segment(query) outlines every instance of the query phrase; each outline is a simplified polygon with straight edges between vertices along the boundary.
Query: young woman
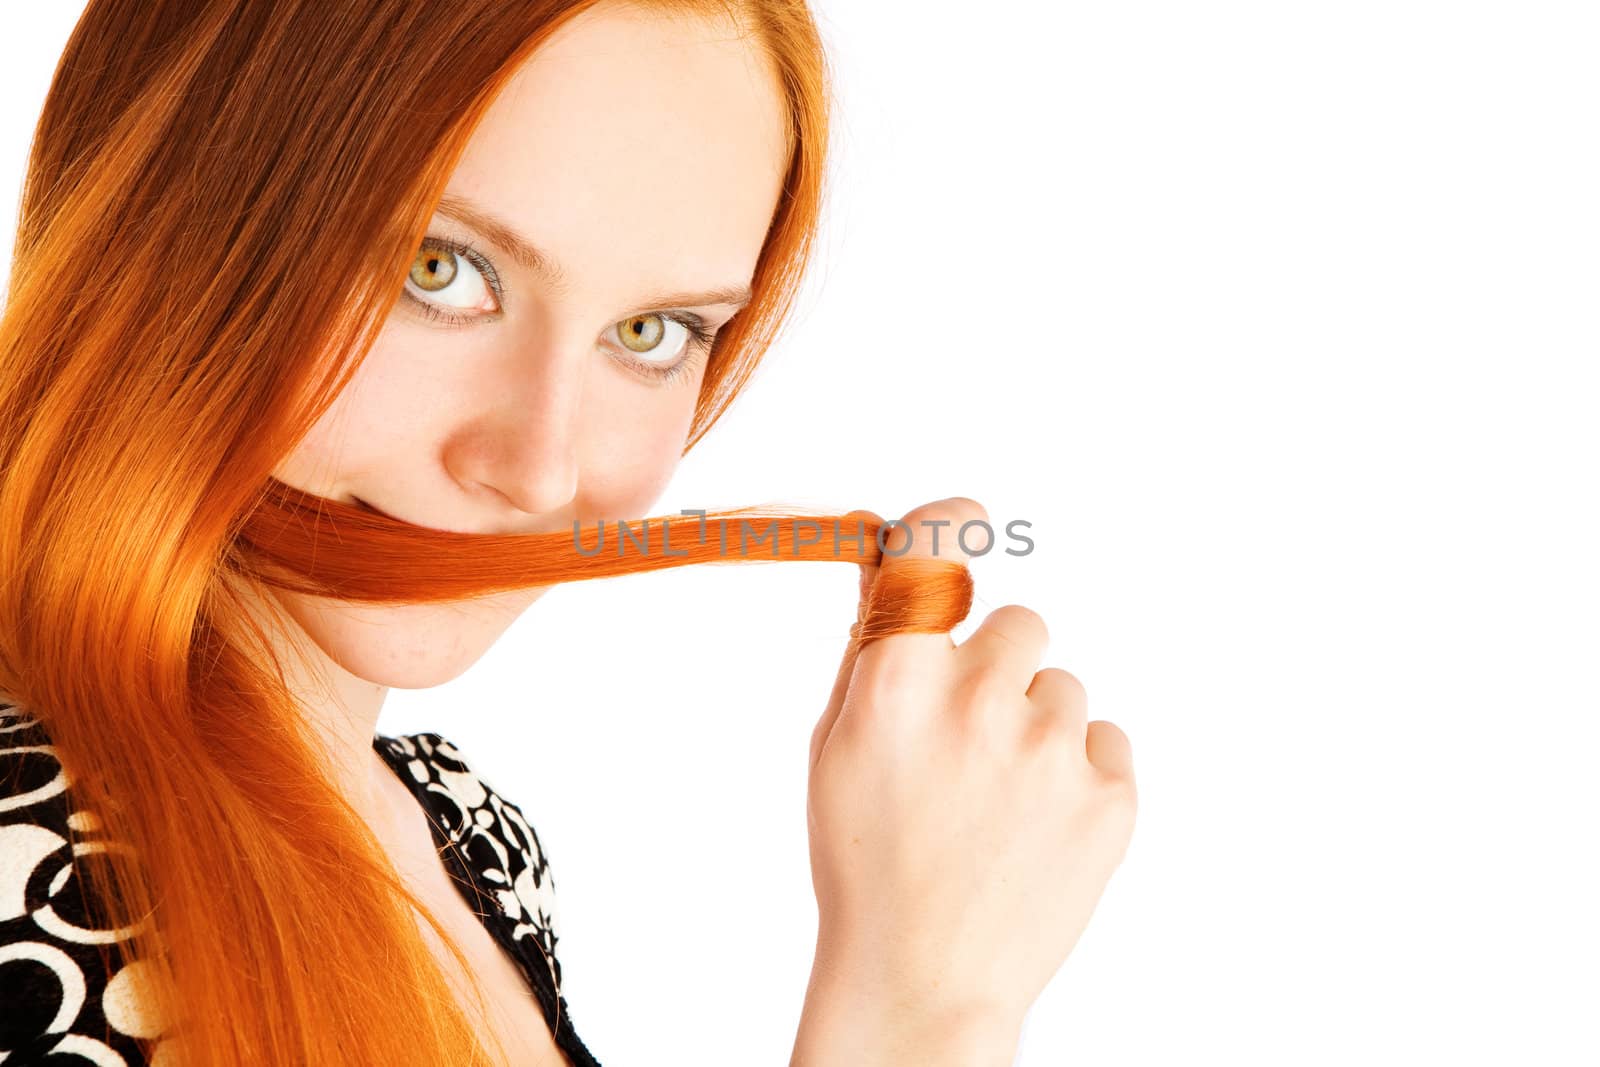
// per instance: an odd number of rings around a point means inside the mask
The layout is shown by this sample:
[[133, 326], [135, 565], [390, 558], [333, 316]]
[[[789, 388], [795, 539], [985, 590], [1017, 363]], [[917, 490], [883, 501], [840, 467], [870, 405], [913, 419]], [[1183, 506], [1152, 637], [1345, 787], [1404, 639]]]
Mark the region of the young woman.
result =
[[[821, 198], [827, 111], [824, 56], [802, 0], [397, 3], [393, 0], [92, 0], [68, 45], [35, 135], [0, 345], [0, 1006], [5, 1063], [186, 1064], [594, 1064], [560, 990], [550, 873], [533, 827], [440, 735], [376, 736], [386, 689], [434, 686], [462, 672], [553, 582], [710, 560], [721, 553], [703, 518], [673, 524], [672, 550], [601, 556], [591, 523], [645, 515], [679, 459], [727, 407], [783, 320], [807, 263]], [[1130, 837], [1135, 799], [1128, 741], [1111, 723], [1088, 722], [1081, 687], [1063, 670], [1038, 668], [1044, 623], [1025, 607], [1001, 607], [960, 647], [948, 635], [972, 604], [962, 548], [931, 534], [987, 519], [977, 502], [956, 497], [921, 507], [895, 525], [855, 512], [858, 554], [803, 542], [795, 516], [766, 516], [791, 558], [855, 560], [863, 574], [859, 618], [812, 741], [810, 807], [819, 945], [794, 1053], [795, 1064], [1010, 1063], [1023, 1014], [1074, 944]], [[738, 512], [708, 517], [723, 534]]]

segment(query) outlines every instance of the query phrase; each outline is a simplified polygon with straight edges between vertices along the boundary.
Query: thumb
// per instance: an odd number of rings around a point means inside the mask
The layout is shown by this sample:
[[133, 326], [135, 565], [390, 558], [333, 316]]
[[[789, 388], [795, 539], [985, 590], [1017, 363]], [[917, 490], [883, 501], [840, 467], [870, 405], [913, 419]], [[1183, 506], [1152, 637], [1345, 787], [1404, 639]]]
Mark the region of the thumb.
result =
[[[906, 539], [892, 548], [879, 540], [880, 553], [873, 554], [874, 563], [862, 563], [856, 624], [853, 628], [826, 708], [812, 735], [810, 766], [814, 772], [822, 751], [842, 709], [863, 648], [860, 631], [866, 622], [868, 605], [881, 576], [905, 578], [907, 569], [925, 566], [927, 560], [944, 556], [966, 561], [971, 555], [957, 537], [955, 547], [939, 552], [937, 531], [944, 526], [964, 530], [966, 521], [987, 521], [987, 513], [977, 501], [964, 497], [953, 497], [925, 504], [907, 513], [898, 525], [904, 528]], [[925, 630], [882, 636], [868, 643], [873, 650], [868, 659], [877, 660], [894, 648], [899, 655], [912, 648], [952, 651], [955, 646], [944, 617], [959, 607], [958, 619], [970, 611], [971, 597], [969, 577], [965, 606], [936, 600], [926, 606], [937, 609], [925, 619]], [[898, 597], [908, 592], [904, 581], [875, 590], [881, 594], [891, 593]], [[866, 511], [880, 530], [886, 525], [880, 517]], [[891, 528], [890, 540], [900, 531]]]
[[813, 732], [810, 749], [810, 767], [814, 769], [844, 701], [861, 647], [856, 638], [856, 627], [864, 620], [872, 588], [876, 580], [879, 568], [877, 564], [861, 563], [859, 567], [859, 586], [856, 625], [851, 627], [851, 638], [845, 650], [826, 706]]

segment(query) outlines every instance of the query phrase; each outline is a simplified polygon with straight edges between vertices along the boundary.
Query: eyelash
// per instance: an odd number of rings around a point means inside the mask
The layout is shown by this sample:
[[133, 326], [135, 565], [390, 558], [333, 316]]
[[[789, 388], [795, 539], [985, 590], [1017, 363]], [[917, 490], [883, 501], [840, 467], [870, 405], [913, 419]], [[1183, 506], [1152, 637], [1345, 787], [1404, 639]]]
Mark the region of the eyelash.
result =
[[[663, 368], [622, 354], [622, 361], [644, 377], [666, 384], [688, 374], [700, 360], [708, 354], [717, 333], [708, 329], [698, 316], [681, 312], [659, 311], [652, 312], [683, 326], [690, 333], [689, 353], [670, 366]], [[424, 243], [467, 259], [485, 278], [498, 303], [503, 305], [507, 289], [491, 262], [471, 245], [452, 237], [431, 235], [424, 238]], [[451, 325], [464, 325], [481, 316], [459, 315], [417, 297], [407, 289], [403, 289], [404, 295], [425, 317]]]

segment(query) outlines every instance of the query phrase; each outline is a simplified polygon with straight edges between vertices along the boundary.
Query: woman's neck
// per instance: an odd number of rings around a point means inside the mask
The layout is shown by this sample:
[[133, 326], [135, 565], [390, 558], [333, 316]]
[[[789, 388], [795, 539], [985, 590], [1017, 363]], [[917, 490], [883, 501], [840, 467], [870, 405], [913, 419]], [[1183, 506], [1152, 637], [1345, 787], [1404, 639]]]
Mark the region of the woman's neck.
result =
[[379, 714], [389, 689], [350, 673], [321, 649], [269, 591], [264, 597], [238, 587], [239, 599], [269, 639], [271, 653], [282, 666], [284, 681], [324, 750], [328, 771], [337, 788], [370, 823], [385, 817], [391, 802], [385, 785], [392, 772], [373, 748]]

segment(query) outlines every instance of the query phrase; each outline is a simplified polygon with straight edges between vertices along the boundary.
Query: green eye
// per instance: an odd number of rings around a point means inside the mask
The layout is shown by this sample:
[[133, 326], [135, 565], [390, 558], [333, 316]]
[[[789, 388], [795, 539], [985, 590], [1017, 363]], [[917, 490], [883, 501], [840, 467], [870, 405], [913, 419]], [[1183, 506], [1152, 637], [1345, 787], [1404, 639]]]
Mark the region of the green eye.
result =
[[690, 313], [662, 313], [650, 312], [619, 321], [606, 331], [608, 335], [615, 334], [619, 357], [634, 370], [644, 376], [666, 382], [686, 374], [699, 357], [708, 354], [716, 333]]
[[447, 288], [457, 274], [456, 255], [446, 250], [432, 250], [425, 245], [413, 263], [410, 273], [411, 280], [426, 291], [431, 292]]
[[622, 343], [633, 352], [649, 353], [658, 346], [665, 332], [664, 321], [660, 315], [648, 314], [633, 317], [617, 324]]
[[452, 239], [428, 237], [422, 243], [408, 273], [406, 294], [430, 317], [456, 323], [500, 312], [503, 292], [492, 266], [471, 248]]

